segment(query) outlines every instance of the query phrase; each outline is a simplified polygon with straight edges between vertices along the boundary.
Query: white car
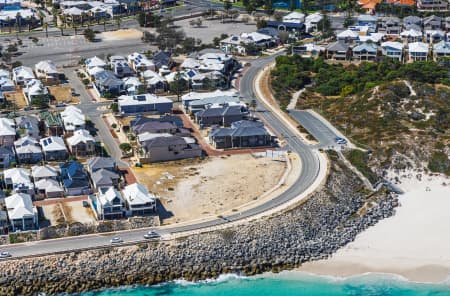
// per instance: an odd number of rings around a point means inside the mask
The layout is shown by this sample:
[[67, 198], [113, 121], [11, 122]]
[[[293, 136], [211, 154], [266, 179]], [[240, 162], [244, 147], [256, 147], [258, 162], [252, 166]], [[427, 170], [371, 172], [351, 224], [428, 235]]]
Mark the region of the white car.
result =
[[158, 232], [153, 231], [149, 231], [148, 233], [144, 235], [145, 240], [146, 239], [149, 239], [160, 238], [160, 234], [156, 233]]
[[11, 257], [12, 256], [9, 252], [3, 251], [5, 252], [0, 252], [0, 259], [7, 258]]
[[111, 244], [115, 244], [122, 243], [123, 241], [121, 237], [113, 237], [110, 241]]

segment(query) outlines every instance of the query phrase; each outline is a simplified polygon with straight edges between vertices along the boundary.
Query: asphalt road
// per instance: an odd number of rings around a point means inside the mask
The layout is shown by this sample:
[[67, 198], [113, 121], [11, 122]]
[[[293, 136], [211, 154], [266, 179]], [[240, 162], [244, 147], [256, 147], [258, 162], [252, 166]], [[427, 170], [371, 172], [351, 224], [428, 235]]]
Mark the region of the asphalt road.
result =
[[[212, 227], [247, 218], [263, 213], [287, 202], [296, 197], [312, 185], [316, 178], [319, 171], [319, 160], [314, 148], [307, 145], [292, 132], [289, 128], [285, 127], [281, 120], [266, 108], [263, 104], [259, 104], [258, 109], [258, 115], [262, 117], [271, 127], [275, 131], [281, 136], [285, 138], [290, 150], [296, 152], [301, 158], [303, 170], [295, 184], [279, 196], [256, 207], [245, 211], [228, 216], [207, 221], [183, 226], [171, 226], [161, 229], [155, 228], [160, 234], [172, 233], [177, 233]], [[97, 247], [107, 245], [113, 235], [96, 234], [92, 235], [75, 237], [13, 245], [2, 246], [2, 251], [8, 251], [15, 257], [43, 254], [55, 252]], [[275, 57], [270, 57], [253, 61], [252, 66], [243, 77], [241, 81], [241, 93], [247, 100], [251, 100], [254, 96], [253, 87], [253, 82], [256, 75], [260, 69], [272, 61]], [[119, 234], [125, 242], [141, 241], [148, 229], [142, 229], [123, 232]], [[92, 104], [92, 102], [86, 102], [86, 104]]]
[[318, 118], [313, 114], [306, 110], [290, 110], [290, 115], [300, 124], [312, 135], [313, 135], [320, 144], [316, 147], [324, 148], [328, 148], [332, 146], [338, 146], [335, 141], [335, 137], [341, 137], [331, 129], [319, 118]]

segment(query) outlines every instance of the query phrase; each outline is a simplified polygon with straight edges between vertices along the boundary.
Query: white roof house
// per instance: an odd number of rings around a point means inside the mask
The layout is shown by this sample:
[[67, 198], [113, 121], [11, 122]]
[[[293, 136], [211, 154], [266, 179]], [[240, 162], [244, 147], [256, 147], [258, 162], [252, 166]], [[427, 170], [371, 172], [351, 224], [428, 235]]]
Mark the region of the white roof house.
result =
[[201, 65], [199, 61], [193, 58], [186, 58], [183, 62], [180, 67], [183, 69], [195, 69], [199, 67]]
[[29, 67], [24, 66], [20, 66], [18, 67], [17, 67], [12, 70], [13, 76], [13, 82], [14, 80], [16, 84], [22, 84], [29, 80], [34, 79], [36, 78], [34, 74], [32, 69]]
[[70, 105], [65, 108], [65, 110], [60, 113], [64, 126], [65, 130], [68, 131], [72, 132], [78, 129], [83, 128], [85, 127], [86, 119], [85, 115], [84, 115], [80, 109], [72, 105]]
[[387, 48], [389, 47], [398, 50], [403, 50], [404, 46], [402, 43], [393, 41], [389, 41], [381, 43], [381, 47], [383, 48]]
[[288, 14], [283, 17], [283, 22], [290, 23], [303, 23], [305, 20], [305, 16], [303, 13], [295, 12], [295, 11]]
[[36, 165], [31, 167], [31, 174], [35, 182], [36, 181], [42, 179], [53, 179], [58, 177], [59, 173], [58, 169], [52, 166], [48, 165], [38, 166]]
[[40, 192], [44, 192], [47, 197], [59, 197], [63, 195], [64, 195], [64, 189], [59, 182], [53, 179], [41, 179], [37, 181], [36, 180], [35, 185], [36, 189]]
[[10, 79], [6, 77], [0, 77], [0, 91], [14, 91], [15, 89], [15, 83]]
[[29, 104], [30, 103], [31, 103], [35, 97], [43, 96], [47, 96], [49, 93], [47, 88], [40, 80], [36, 79], [32, 79], [30, 80], [25, 82], [25, 87], [23, 88], [23, 92]]
[[56, 66], [53, 62], [49, 60], [44, 60], [46, 61], [41, 61], [36, 64], [35, 67], [35, 71], [38, 77], [44, 77], [51, 76], [51, 74], [58, 75], [59, 73]]
[[106, 70], [102, 67], [94, 66], [96, 67], [88, 68], [86, 69], [87, 73], [91, 76], [95, 76], [100, 73], [105, 71]]
[[374, 43], [379, 43], [384, 38], [385, 34], [383, 33], [370, 33], [369, 35], [361, 36], [358, 37], [358, 38], [360, 42], [365, 42], [370, 41]]
[[107, 66], [107, 63], [103, 60], [96, 56], [94, 56], [94, 57], [86, 59], [85, 64], [87, 70], [91, 69], [95, 67], [104, 68]]
[[142, 89], [142, 88], [144, 84], [136, 77], [130, 76], [132, 77], [128, 77], [121, 79], [124, 81], [125, 85], [126, 86], [124, 86], [128, 94], [138, 94], [139, 90]]
[[408, 46], [409, 59], [415, 61], [426, 60], [428, 59], [429, 45], [429, 44], [421, 42], [412, 42], [414, 43], [409, 43]]
[[63, 14], [65, 15], [76, 16], [80, 16], [84, 14], [85, 12], [82, 10], [76, 7], [70, 7], [72, 8], [65, 9], [63, 10]]
[[143, 94], [138, 96], [141, 99], [137, 99], [137, 96], [131, 96], [123, 95], [119, 97], [118, 98], [118, 103], [121, 107], [125, 106], [146, 105], [151, 104], [172, 103], [174, 103], [169, 99], [165, 97], [159, 97], [155, 95], [151, 94]]
[[80, 143], [85, 143], [85, 144], [89, 142], [95, 142], [95, 140], [93, 136], [87, 130], [83, 129], [79, 129], [79, 130], [74, 131], [73, 136], [67, 138], [67, 142], [69, 145], [70, 146], [74, 146]]
[[10, 79], [11, 77], [11, 75], [9, 71], [4, 69], [1, 69], [0, 67], [0, 78], [6, 78]]
[[135, 52], [127, 56], [127, 59], [133, 69], [136, 71], [155, 70], [155, 65], [153, 61], [149, 59], [143, 54]]
[[37, 211], [32, 202], [31, 196], [27, 194], [21, 193], [17, 193], [5, 198], [5, 204], [7, 209], [8, 215], [12, 225], [13, 231], [15, 231], [18, 229], [22, 230], [26, 230], [33, 229], [37, 220]]
[[5, 184], [11, 186], [14, 192], [20, 192], [32, 194], [34, 193], [34, 185], [31, 181], [30, 175], [30, 171], [28, 169], [20, 168], [13, 168], [4, 171], [4, 178]]
[[2, 117], [0, 119], [0, 136], [15, 136], [16, 134], [15, 125], [16, 127], [14, 120], [8, 118]]
[[134, 214], [143, 214], [153, 212], [156, 208], [156, 196], [148, 191], [148, 189], [143, 185], [138, 183], [134, 183], [125, 187], [122, 192], [123, 197], [129, 210], [129, 214], [133, 215]]
[[348, 29], [337, 34], [337, 38], [338, 40], [342, 40], [349, 39], [354, 40], [358, 39], [359, 35], [358, 32]]
[[323, 18], [323, 16], [319, 13], [312, 13], [314, 14], [307, 15], [305, 18], [305, 22], [304, 22], [306, 29], [307, 32], [310, 32], [316, 29], [317, 29], [317, 25]]
[[40, 143], [42, 147], [44, 152], [60, 151], [64, 150], [67, 151], [67, 149], [63, 139], [60, 137], [53, 136], [51, 137], [44, 138], [40, 140]]
[[420, 41], [420, 40], [422, 37], [422, 32], [414, 29], [409, 29], [411, 30], [407, 30], [400, 33], [401, 38], [406, 39], [410, 41]]

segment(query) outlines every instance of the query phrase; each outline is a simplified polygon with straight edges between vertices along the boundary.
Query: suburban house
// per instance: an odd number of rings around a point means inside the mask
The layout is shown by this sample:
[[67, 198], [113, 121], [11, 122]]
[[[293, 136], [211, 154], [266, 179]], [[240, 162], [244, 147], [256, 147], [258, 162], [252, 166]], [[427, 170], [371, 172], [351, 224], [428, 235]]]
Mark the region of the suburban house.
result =
[[2, 117], [0, 119], [0, 146], [13, 146], [16, 135], [16, 131], [15, 128], [16, 126], [14, 120], [8, 118]]
[[73, 132], [73, 136], [66, 139], [69, 149], [72, 155], [78, 156], [82, 156], [91, 155], [95, 153], [96, 147], [96, 142], [93, 136], [87, 130], [83, 129], [79, 129]]
[[15, 162], [16, 160], [14, 152], [11, 146], [0, 146], [0, 169], [6, 169], [10, 167], [11, 163]]
[[23, 93], [26, 99], [29, 104], [33, 104], [36, 100], [41, 100], [45, 102], [49, 102], [49, 93], [47, 87], [39, 80], [35, 79], [31, 79], [31, 80], [26, 81], [23, 89]]
[[40, 143], [44, 153], [44, 157], [46, 161], [51, 161], [66, 160], [68, 157], [68, 152], [65, 144], [63, 139], [60, 137], [53, 136], [45, 138], [44, 138], [40, 140]]
[[95, 203], [92, 203], [94, 208], [94, 212], [96, 213], [97, 219], [101, 220], [114, 219], [120, 219], [126, 215], [126, 211], [125, 202], [123, 198], [121, 193], [113, 187], [100, 189], [96, 196]]
[[16, 126], [16, 127], [19, 131], [20, 136], [30, 136], [36, 139], [40, 139], [40, 128], [39, 130], [40, 121], [38, 118], [32, 115], [22, 115], [20, 116], [15, 118]]
[[305, 14], [299, 12], [293, 11], [284, 16], [283, 15], [282, 21], [288, 23], [304, 23], [305, 19]]
[[147, 86], [147, 88], [151, 93], [155, 93], [159, 92], [164, 91], [167, 89], [167, 79], [156, 72], [152, 70], [146, 70], [143, 72], [141, 72], [141, 76]]
[[65, 108], [65, 110], [60, 113], [61, 118], [63, 122], [65, 131], [69, 134], [75, 133], [73, 132], [80, 129], [85, 129], [86, 125], [86, 118], [85, 116], [80, 109], [74, 106], [70, 105]]
[[239, 93], [238, 93], [234, 90], [219, 90], [221, 89], [210, 92], [191, 92], [186, 94], [181, 97], [182, 101], [183, 108], [188, 111], [189, 106], [192, 101], [210, 98], [225, 96], [231, 96], [235, 97], [239, 100]]
[[132, 69], [137, 72], [143, 72], [147, 70], [150, 70], [155, 71], [155, 64], [143, 54], [135, 52], [127, 56], [128, 63], [132, 66], [131, 67]]
[[134, 183], [125, 187], [122, 192], [122, 195], [125, 201], [125, 204], [127, 208], [127, 216], [151, 214], [156, 211], [156, 196], [150, 193], [147, 188], [143, 185], [138, 183]]
[[32, 200], [30, 195], [23, 193], [17, 193], [5, 198], [5, 203], [11, 225], [12, 230], [13, 232], [18, 231], [34, 230], [36, 228], [38, 220], [37, 209], [33, 205]]
[[319, 13], [314, 13], [310, 14], [305, 17], [305, 21], [304, 23], [306, 32], [309, 33], [313, 32], [318, 30], [318, 26], [319, 22], [323, 19], [323, 16]]
[[9, 71], [5, 69], [0, 68], [0, 78], [5, 78], [10, 79], [11, 77], [11, 75]]
[[347, 29], [337, 34], [337, 40], [339, 41], [343, 41], [347, 43], [351, 43], [359, 39], [359, 35], [360, 36], [358, 32], [350, 29]]
[[150, 120], [152, 121], [148, 121], [141, 124], [132, 126], [132, 129], [135, 134], [140, 134], [145, 132], [154, 133], [164, 133], [175, 134], [178, 130], [178, 128], [174, 123], [170, 122], [166, 122], [155, 120]]
[[397, 17], [383, 17], [381, 18], [380, 19], [380, 24], [378, 28], [378, 32], [384, 33], [387, 35], [399, 35], [401, 31], [402, 26], [401, 24], [401, 20]]
[[59, 175], [59, 170], [56, 168], [52, 166], [48, 165], [38, 166], [36, 165], [31, 167], [31, 175], [33, 178], [34, 182], [45, 179], [50, 179], [57, 180]]
[[442, 42], [437, 43], [433, 45], [433, 58], [436, 62], [437, 61], [444, 57], [450, 57], [450, 42], [440, 41]]
[[292, 52], [293, 54], [297, 54], [304, 58], [316, 58], [318, 57], [325, 52], [325, 47], [319, 46], [312, 43], [307, 43], [307, 44], [292, 46]]
[[440, 30], [426, 30], [424, 35], [425, 37], [425, 41], [428, 43], [436, 43], [445, 40], [446, 34], [444, 31]]
[[64, 197], [64, 189], [58, 181], [53, 179], [40, 179], [39, 181], [35, 181], [35, 185], [36, 193], [39, 197], [44, 198], [59, 198]]
[[418, 42], [422, 41], [422, 31], [411, 28], [411, 29], [401, 32], [400, 35], [403, 40], [409, 42]]
[[95, 189], [98, 190], [111, 187], [118, 187], [120, 180], [120, 175], [114, 171], [109, 170], [107, 169], [101, 168], [92, 173], [91, 172], [91, 177], [92, 183]]
[[15, 91], [15, 89], [16, 87], [14, 82], [10, 79], [6, 77], [0, 77], [0, 91], [3, 92]]
[[165, 97], [158, 97], [152, 94], [143, 94], [141, 95], [135, 95], [133, 96], [123, 95], [118, 98], [118, 102], [119, 112], [123, 114], [130, 114], [143, 113], [145, 112], [159, 114], [171, 113], [173, 106], [173, 101]]
[[449, 3], [445, 0], [417, 0], [417, 7], [419, 10], [438, 11], [444, 11], [448, 10]]
[[61, 119], [57, 114], [57, 113], [45, 111], [40, 113], [40, 117], [43, 127], [45, 136], [61, 136], [64, 134], [64, 130], [63, 123]]
[[124, 84], [124, 88], [126, 91], [128, 96], [129, 95], [137, 95], [143, 93], [145, 93], [146, 89], [146, 88], [145, 84], [140, 81], [139, 78], [135, 77], [127, 77], [123, 79]]
[[256, 52], [247, 52], [246, 46], [252, 45], [253, 46], [259, 50], [276, 46], [279, 42], [278, 38], [256, 32], [249, 33], [243, 33], [239, 36], [233, 35], [224, 39], [220, 41], [220, 45], [225, 53], [253, 54]]
[[242, 104], [239, 97], [226, 95], [227, 96], [216, 96], [203, 98], [196, 100], [195, 100], [188, 102], [188, 107], [187, 105], [186, 111], [190, 113], [190, 114], [194, 114], [198, 112], [206, 109], [211, 107], [212, 106], [219, 106], [224, 107], [222, 106], [237, 105], [242, 105]]
[[353, 56], [353, 60], [358, 61], [373, 61], [377, 60], [378, 52], [378, 47], [376, 44], [372, 43], [362, 43], [362, 44], [355, 46], [352, 50]]
[[89, 58], [85, 60], [85, 64], [86, 70], [91, 77], [93, 77], [95, 73], [98, 73], [105, 69], [105, 68], [107, 65], [107, 63], [103, 60], [95, 56], [93, 58]]
[[61, 176], [62, 180], [65, 190], [66, 194], [70, 196], [83, 195], [90, 194], [91, 190], [90, 191], [89, 181], [88, 177], [83, 167], [80, 163], [76, 161], [70, 160], [70, 161], [60, 164]]
[[126, 60], [123, 56], [111, 56], [110, 59], [110, 63], [111, 69], [115, 76], [121, 78], [130, 76], [134, 73], [133, 72]]
[[408, 50], [409, 60], [412, 61], [424, 61], [428, 60], [429, 46], [429, 44], [420, 42], [415, 42], [413, 43], [409, 43], [408, 46]]
[[31, 164], [40, 162], [43, 160], [43, 156], [42, 149], [38, 141], [34, 137], [26, 136], [21, 138], [14, 142], [14, 147], [17, 157], [17, 161], [21, 164]]
[[13, 76], [13, 81], [18, 85], [23, 85], [30, 80], [34, 79], [36, 78], [34, 74], [32, 69], [29, 67], [24, 66], [21, 66], [17, 67], [12, 70]]
[[101, 169], [105, 169], [110, 171], [112, 172], [116, 172], [117, 170], [117, 165], [114, 159], [110, 157], [95, 157], [88, 159], [86, 162], [88, 172], [91, 174]]
[[173, 65], [173, 62], [171, 57], [171, 53], [162, 51], [160, 51], [153, 56], [153, 62], [157, 70], [164, 66], [170, 69]]
[[403, 18], [403, 27], [405, 30], [409, 30], [411, 27], [412, 26], [420, 28], [422, 27], [422, 18], [421, 18], [417, 16], [407, 16]]
[[124, 90], [124, 83], [121, 79], [117, 78], [113, 72], [109, 71], [104, 71], [95, 75], [95, 80], [94, 84], [100, 96], [117, 96], [121, 94]]
[[378, 17], [374, 15], [366, 14], [362, 14], [364, 15], [359, 15], [357, 19], [357, 25], [360, 26], [365, 26], [369, 27], [371, 32], [376, 32], [377, 28], [378, 21]]
[[169, 134], [154, 134], [144, 133], [139, 136], [139, 146], [136, 152], [138, 158], [141, 163], [148, 163], [193, 158], [202, 156], [202, 149], [195, 142], [194, 138], [176, 136]]
[[242, 120], [243, 121], [233, 122], [230, 128], [220, 128], [212, 129], [209, 135], [210, 142], [216, 149], [237, 148], [250, 147], [269, 146], [273, 144], [273, 138], [264, 127], [263, 122]]
[[12, 192], [19, 193], [26, 193], [32, 195], [34, 194], [34, 185], [31, 180], [30, 176], [30, 172], [28, 169], [20, 168], [11, 168], [4, 171], [4, 181], [6, 188], [12, 189]]
[[239, 63], [232, 57], [234, 56], [221, 52], [204, 50], [199, 53], [196, 58], [201, 63], [197, 70], [202, 73], [208, 73], [214, 71], [218, 71], [223, 74], [227, 75], [231, 73], [239, 67]]
[[401, 43], [392, 41], [382, 42], [381, 47], [382, 51], [382, 55], [393, 59], [397, 59], [398, 61], [402, 61], [403, 59], [403, 53], [404, 45]]
[[59, 84], [60, 82], [60, 74], [56, 66], [52, 61], [48, 60], [44, 61], [41, 61], [35, 65], [35, 71], [37, 78], [41, 79], [43, 81], [48, 85], [52, 85]]
[[244, 106], [240, 105], [236, 105], [232, 105], [216, 106], [212, 106], [204, 110], [195, 113], [195, 120], [199, 125], [202, 128], [213, 125], [229, 126], [233, 122], [241, 120], [248, 116], [248, 110]]
[[[438, 16], [432, 15], [431, 16], [425, 17], [423, 20], [423, 27], [425, 31], [428, 30], [440, 30], [442, 27], [442, 18]], [[448, 3], [447, 4], [448, 6]]]
[[349, 50], [349, 44], [341, 40], [339, 40], [327, 46], [326, 53], [326, 55], [327, 59], [336, 60], [346, 60], [350, 57]]

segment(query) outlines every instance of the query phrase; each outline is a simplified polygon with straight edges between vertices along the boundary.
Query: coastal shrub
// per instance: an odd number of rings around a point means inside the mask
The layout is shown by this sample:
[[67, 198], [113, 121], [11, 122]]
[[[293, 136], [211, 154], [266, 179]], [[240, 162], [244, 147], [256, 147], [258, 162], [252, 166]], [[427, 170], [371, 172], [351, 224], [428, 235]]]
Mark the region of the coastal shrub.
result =
[[428, 165], [428, 169], [433, 172], [439, 173], [443, 173], [447, 175], [450, 175], [450, 160], [447, 155], [447, 154], [441, 151], [435, 151], [432, 155], [429, 161]]
[[366, 152], [360, 150], [354, 149], [348, 152], [346, 156], [349, 162], [354, 166], [373, 184], [378, 180], [378, 178], [376, 174], [372, 171], [368, 165], [368, 156]]

